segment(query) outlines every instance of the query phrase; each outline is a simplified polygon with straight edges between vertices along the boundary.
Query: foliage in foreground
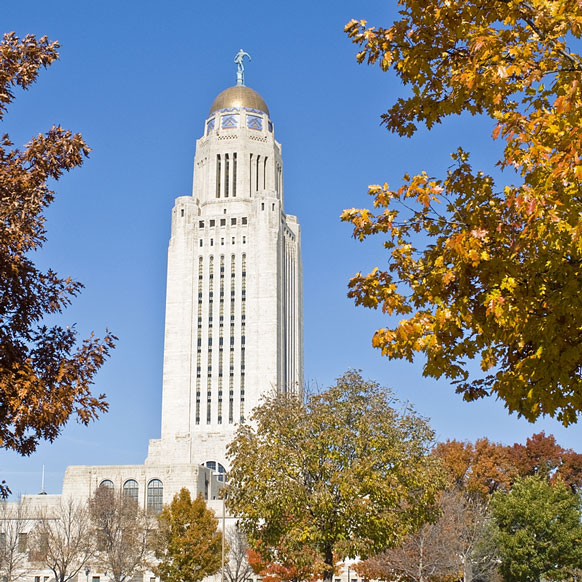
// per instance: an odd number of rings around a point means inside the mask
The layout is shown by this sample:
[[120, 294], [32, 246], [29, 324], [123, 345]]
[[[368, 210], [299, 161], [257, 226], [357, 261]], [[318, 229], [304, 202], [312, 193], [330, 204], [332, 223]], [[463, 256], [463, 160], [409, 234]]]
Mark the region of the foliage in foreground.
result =
[[360, 48], [357, 61], [377, 64], [384, 70], [393, 69], [404, 84], [411, 87], [410, 94], [393, 104], [382, 119], [388, 129], [402, 136], [412, 136], [420, 123], [429, 128], [451, 115], [465, 113], [486, 115], [496, 123], [492, 138], [505, 140], [504, 152], [497, 165], [503, 170], [507, 185], [496, 185], [493, 177], [471, 167], [468, 154], [460, 149], [452, 154], [453, 166], [442, 179], [423, 174], [405, 175], [403, 185], [392, 190], [387, 184], [370, 186], [374, 209], [345, 209], [341, 219], [352, 223], [357, 239], [380, 235], [389, 254], [388, 264], [366, 275], [358, 274], [350, 281], [350, 295], [359, 304], [404, 317], [395, 327], [378, 329], [372, 343], [390, 358], [414, 359], [419, 352], [425, 355], [424, 375], [449, 378], [467, 401], [492, 395], [501, 399], [509, 410], [532, 421], [547, 414], [567, 425], [575, 422], [582, 407], [582, 165], [582, 59], [566, 45], [582, 35], [582, 5], [576, 0], [400, 0], [401, 18], [386, 28], [373, 28], [364, 21], [350, 21], [345, 31]]
[[29, 543], [30, 551], [29, 558], [35, 565], [48, 568], [53, 574], [55, 582], [68, 582], [74, 580], [88, 563], [95, 555], [94, 532], [90, 513], [86, 503], [75, 502], [71, 499], [62, 499], [54, 511], [43, 511], [39, 516], [30, 516], [30, 508], [28, 509], [29, 517], [37, 517], [30, 522], [35, 524]]
[[222, 556], [222, 535], [217, 528], [218, 524], [213, 512], [207, 508], [204, 500], [200, 494], [193, 500], [188, 490], [183, 488], [174, 498], [169, 506], [164, 507], [158, 518], [159, 529], [157, 535], [156, 556], [159, 560], [153, 571], [165, 582], [197, 582], [220, 571]]
[[130, 579], [134, 574], [144, 570], [148, 566], [151, 552], [150, 541], [150, 532], [155, 528], [155, 520], [142, 509], [138, 505], [136, 501], [120, 492], [115, 492], [112, 488], [100, 486], [89, 502], [89, 507], [96, 543], [96, 558], [104, 569], [108, 571], [113, 582], [124, 582]]
[[240, 517], [240, 523], [254, 549], [260, 552], [265, 562], [300, 568], [308, 555], [313, 575], [331, 579], [337, 561], [356, 556], [366, 557], [398, 543], [408, 533], [433, 516], [435, 499], [442, 482], [436, 460], [429, 455], [433, 434], [427, 423], [409, 408], [399, 411], [395, 407], [400, 406], [388, 390], [363, 379], [359, 373], [351, 371], [339, 378], [336, 384], [320, 394], [309, 396], [304, 401], [296, 396], [275, 395], [267, 398], [255, 411], [250, 424], [240, 427], [227, 452], [231, 462], [227, 503], [231, 512]]
[[[47, 315], [60, 313], [83, 286], [69, 278], [61, 278], [52, 270], [41, 272], [29, 258], [31, 252], [39, 249], [46, 240], [44, 211], [54, 198], [54, 193], [47, 187], [47, 181], [59, 179], [64, 172], [81, 165], [90, 151], [81, 136], [54, 125], [46, 134], [38, 134], [22, 149], [14, 148], [7, 134], [0, 136], [0, 446], [27, 456], [35, 450], [39, 440], [53, 441], [71, 416], [86, 424], [108, 409], [104, 395], [93, 396], [90, 390], [93, 378], [114, 345], [114, 336], [108, 333], [102, 341], [92, 335], [78, 346], [75, 330], [70, 326], [47, 325], [42, 322]], [[28, 35], [21, 39], [12, 33], [5, 34], [0, 44], [0, 120], [14, 97], [13, 90], [16, 86], [26, 89], [35, 81], [41, 68], [49, 66], [58, 56], [58, 43]], [[5, 486], [0, 486], [0, 493], [6, 494]]]
[[532, 580], [558, 580], [570, 578], [575, 570], [582, 566], [582, 501], [579, 494], [572, 493], [563, 483], [549, 484], [545, 479], [535, 476], [517, 480], [510, 492], [497, 492], [491, 501], [492, 514], [495, 520], [494, 541], [501, 559], [500, 570], [505, 579], [514, 582], [528, 582]]

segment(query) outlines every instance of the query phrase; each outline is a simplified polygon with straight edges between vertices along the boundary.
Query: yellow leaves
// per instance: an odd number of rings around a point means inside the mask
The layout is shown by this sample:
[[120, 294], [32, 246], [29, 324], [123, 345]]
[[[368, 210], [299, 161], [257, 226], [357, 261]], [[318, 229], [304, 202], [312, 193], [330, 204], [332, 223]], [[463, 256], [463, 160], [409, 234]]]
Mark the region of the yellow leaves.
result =
[[[582, 384], [582, 325], [582, 201], [580, 194], [582, 181], [582, 57], [568, 50], [566, 41], [581, 34], [582, 4], [570, 1], [496, 2], [484, 6], [482, 2], [454, 0], [448, 2], [401, 0], [402, 18], [387, 29], [374, 29], [353, 21], [350, 30], [352, 40], [361, 47], [360, 57], [385, 68], [392, 66], [411, 93], [395, 103], [382, 118], [388, 130], [410, 137], [420, 122], [429, 127], [454, 113], [486, 114], [496, 122], [491, 138], [506, 140], [499, 168], [509, 172], [504, 182], [520, 181], [495, 192], [493, 178], [471, 170], [467, 153], [460, 149], [452, 155], [454, 164], [443, 181], [425, 174], [405, 175], [401, 187], [391, 191], [387, 184], [369, 187], [378, 213], [350, 210], [341, 216], [354, 224], [354, 235], [360, 240], [373, 234], [385, 235], [384, 245], [390, 254], [388, 272], [379, 270], [350, 282], [350, 295], [358, 303], [380, 309], [385, 313], [410, 315], [393, 329], [381, 328], [372, 342], [385, 356], [412, 359], [420, 351], [427, 358], [423, 373], [437, 377], [443, 375], [457, 382], [457, 389], [468, 400], [491, 394], [499, 395], [510, 409], [530, 419], [549, 413], [568, 425], [582, 407], [582, 399], [576, 400]], [[471, 376], [466, 362], [479, 357], [484, 376]]]

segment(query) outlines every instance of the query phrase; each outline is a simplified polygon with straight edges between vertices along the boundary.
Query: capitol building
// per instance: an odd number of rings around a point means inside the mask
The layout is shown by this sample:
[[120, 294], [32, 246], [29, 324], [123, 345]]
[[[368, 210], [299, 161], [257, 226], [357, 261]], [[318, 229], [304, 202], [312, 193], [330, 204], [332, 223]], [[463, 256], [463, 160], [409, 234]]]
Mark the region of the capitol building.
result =
[[151, 440], [144, 465], [114, 466], [69, 466], [65, 474], [62, 495], [87, 500], [101, 484], [128, 491], [146, 509], [157, 511], [183, 487], [210, 500], [217, 495], [213, 475], [220, 481], [229, 469], [225, 451], [239, 424], [245, 421], [264, 393], [275, 392], [296, 392], [303, 384], [302, 278], [299, 225], [296, 217], [284, 214], [282, 146], [275, 140], [273, 122], [263, 97], [241, 83], [220, 92], [211, 105], [202, 136], [196, 142], [192, 195], [177, 197], [171, 216], [171, 233], [168, 256], [161, 423], [161, 438]]
[[236, 85], [221, 92], [213, 101], [196, 145], [192, 195], [177, 197], [171, 213], [171, 233], [168, 256], [161, 423], [161, 438], [150, 440], [147, 457], [143, 465], [69, 466], [66, 471], [61, 495], [24, 495], [22, 501], [34, 510], [55, 508], [62, 499], [87, 500], [103, 485], [134, 498], [142, 508], [158, 513], [185, 486], [194, 497], [200, 493], [220, 517], [224, 505], [215, 499], [229, 469], [225, 451], [239, 425], [244, 422], [265, 393], [297, 392], [303, 387], [303, 342], [301, 236], [297, 217], [285, 214], [281, 145], [275, 140], [275, 127], [265, 100], [254, 90], [245, 86], [241, 57]]

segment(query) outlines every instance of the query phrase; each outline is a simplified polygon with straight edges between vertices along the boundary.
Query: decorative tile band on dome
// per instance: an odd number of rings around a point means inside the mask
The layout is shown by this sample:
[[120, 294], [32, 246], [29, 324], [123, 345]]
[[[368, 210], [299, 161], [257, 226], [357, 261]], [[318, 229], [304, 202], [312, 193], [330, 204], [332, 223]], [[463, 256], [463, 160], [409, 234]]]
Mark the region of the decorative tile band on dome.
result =
[[253, 113], [262, 114], [260, 115], [265, 114], [265, 112], [258, 109], [242, 106], [244, 107], [231, 107], [219, 109], [214, 110], [213, 113], [220, 113], [237, 111], [241, 111], [241, 110]]

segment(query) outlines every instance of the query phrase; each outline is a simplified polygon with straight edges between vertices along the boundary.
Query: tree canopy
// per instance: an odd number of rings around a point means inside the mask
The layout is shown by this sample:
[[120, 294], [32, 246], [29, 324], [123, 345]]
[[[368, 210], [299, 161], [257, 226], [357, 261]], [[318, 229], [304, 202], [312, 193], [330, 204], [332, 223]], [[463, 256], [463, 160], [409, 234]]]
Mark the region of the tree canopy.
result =
[[421, 124], [429, 129], [449, 116], [463, 113], [490, 117], [495, 127], [491, 137], [504, 141], [503, 153], [497, 164], [503, 179], [497, 182], [491, 174], [471, 168], [469, 154], [461, 149], [452, 153], [453, 164], [443, 177], [405, 174], [402, 186], [371, 185], [374, 209], [346, 209], [341, 218], [352, 223], [357, 240], [380, 234], [388, 253], [388, 264], [351, 279], [349, 295], [362, 305], [404, 318], [396, 326], [377, 329], [372, 342], [386, 357], [413, 360], [419, 352], [426, 356], [423, 371], [426, 376], [449, 378], [467, 401], [491, 395], [500, 398], [508, 409], [532, 421], [547, 414], [567, 425], [576, 421], [582, 406], [582, 173], [582, 58], [567, 46], [582, 35], [582, 5], [575, 0], [400, 0], [400, 19], [385, 28], [375, 28], [363, 20], [347, 23], [346, 32], [360, 48], [357, 61], [380, 65], [382, 70], [392, 69], [411, 92], [396, 101], [382, 117], [385, 127], [401, 136], [412, 136]]
[[222, 552], [222, 533], [217, 530], [218, 523], [213, 512], [207, 508], [204, 500], [200, 494], [193, 500], [188, 489], [182, 488], [169, 505], [164, 507], [158, 518], [159, 529], [157, 534], [156, 555], [159, 561], [153, 569], [163, 582], [197, 582], [218, 572], [221, 568]]
[[115, 582], [124, 582], [137, 573], [142, 572], [148, 567], [151, 554], [150, 532], [155, 528], [155, 518], [144, 511], [134, 499], [109, 487], [99, 486], [89, 502], [89, 508], [93, 529], [93, 533], [96, 543], [96, 559], [111, 575], [111, 579]]
[[[44, 212], [55, 196], [46, 183], [50, 180], [58, 180], [64, 172], [81, 165], [90, 150], [80, 135], [54, 125], [48, 132], [35, 136], [22, 148], [15, 148], [6, 133], [0, 137], [0, 446], [25, 455], [33, 452], [41, 439], [54, 440], [71, 415], [86, 424], [108, 409], [104, 394], [94, 396], [90, 390], [93, 378], [114, 345], [114, 336], [108, 333], [102, 341], [92, 335], [78, 345], [75, 327], [44, 324], [45, 317], [61, 312], [79, 292], [83, 285], [67, 277], [61, 277], [51, 269], [45, 272], [38, 269], [30, 258], [30, 254], [41, 247], [46, 239]], [[14, 87], [27, 89], [36, 79], [41, 68], [49, 66], [58, 56], [58, 43], [28, 35], [21, 39], [9, 32], [0, 43], [0, 120], [14, 97]]]
[[437, 461], [429, 455], [434, 436], [428, 424], [411, 409], [400, 405], [388, 390], [373, 382], [365, 381], [358, 372], [350, 371], [338, 379], [336, 384], [320, 394], [310, 395], [303, 400], [296, 395], [271, 395], [254, 412], [250, 423], [240, 427], [227, 453], [231, 461], [227, 503], [231, 512], [238, 517], [252, 547], [262, 553], [266, 562], [279, 564], [286, 570], [295, 567], [307, 578], [302, 560], [307, 554], [313, 567], [327, 579], [331, 578], [337, 561], [356, 556], [367, 557], [396, 544], [408, 533], [433, 516], [435, 498], [442, 482]]
[[493, 537], [500, 556], [500, 569], [505, 579], [514, 582], [527, 582], [540, 579], [555, 580], [570, 578], [572, 573], [582, 565], [582, 501], [579, 494], [573, 493], [561, 482], [552, 485], [542, 478], [535, 475], [524, 479], [518, 479], [510, 492], [496, 492], [492, 498], [491, 507], [496, 526]]
[[76, 579], [95, 554], [93, 531], [89, 509], [85, 502], [77, 502], [72, 499], [61, 499], [58, 505], [51, 510], [44, 510], [33, 518], [34, 528], [31, 535], [30, 546], [29, 559], [37, 567], [45, 567], [53, 573], [55, 582], [69, 582]]

